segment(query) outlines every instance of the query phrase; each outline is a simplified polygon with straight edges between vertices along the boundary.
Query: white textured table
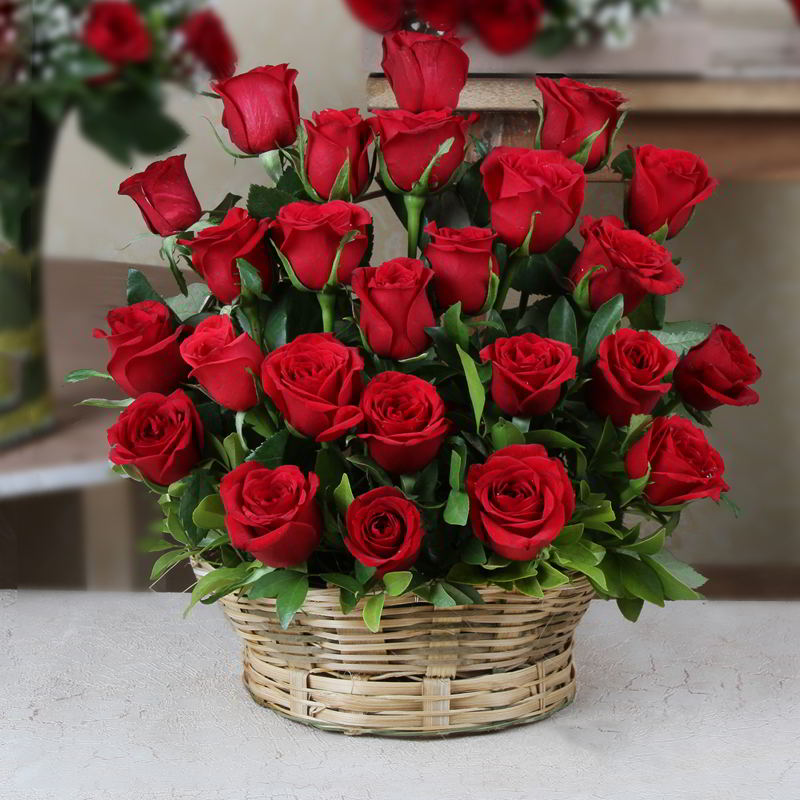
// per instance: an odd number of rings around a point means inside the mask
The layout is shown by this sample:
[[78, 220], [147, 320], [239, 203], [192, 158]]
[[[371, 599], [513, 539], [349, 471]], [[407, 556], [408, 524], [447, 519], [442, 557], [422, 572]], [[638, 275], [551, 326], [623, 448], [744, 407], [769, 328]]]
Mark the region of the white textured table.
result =
[[491, 734], [429, 741], [352, 738], [307, 728], [277, 716], [251, 702], [239, 679], [239, 648], [219, 609], [200, 607], [185, 621], [180, 618], [186, 596], [29, 592], [0, 594], [0, 792], [2, 800], [211, 800], [270, 798], [274, 800], [615, 800], [793, 800], [800, 795], [800, 603], [719, 603], [673, 604], [664, 611], [646, 610], [637, 626], [624, 621], [611, 605], [595, 602], [578, 633], [579, 693], [575, 703], [546, 722]]

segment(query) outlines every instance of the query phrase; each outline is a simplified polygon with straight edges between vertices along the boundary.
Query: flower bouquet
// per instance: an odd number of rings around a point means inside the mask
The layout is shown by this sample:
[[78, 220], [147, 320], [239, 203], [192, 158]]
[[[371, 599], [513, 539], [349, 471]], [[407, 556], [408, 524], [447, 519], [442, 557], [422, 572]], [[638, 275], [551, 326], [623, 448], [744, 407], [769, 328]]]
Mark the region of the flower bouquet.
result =
[[[642, 145], [619, 154], [611, 165], [627, 182], [625, 217], [582, 218], [580, 248], [566, 238], [581, 214], [588, 171], [607, 168], [623, 113], [621, 95], [568, 80], [537, 79], [544, 101], [533, 148], [493, 148], [469, 136], [473, 118], [454, 113], [461, 79], [442, 86], [441, 51], [456, 46], [430, 35], [413, 41], [388, 70], [402, 107], [363, 120], [356, 110], [325, 110], [301, 121], [293, 69], [268, 65], [213, 84], [236, 158], [259, 158], [271, 180], [251, 186], [246, 202], [229, 195], [212, 211], [202, 212], [179, 155], [152, 165], [119, 188], [138, 203], [172, 268], [182, 293], [165, 300], [136, 269], [129, 272], [126, 305], [108, 314], [109, 372], [79, 371], [69, 379], [114, 379], [132, 398], [124, 401], [86, 400], [91, 405], [123, 407], [108, 435], [114, 471], [147, 484], [157, 497], [165, 519], [147, 549], [160, 552], [152, 578], [190, 558], [197, 576], [190, 604], [220, 602], [245, 643], [245, 682], [256, 701], [306, 723], [355, 733], [420, 734], [483, 730], [542, 718], [570, 702], [575, 692], [572, 635], [592, 596], [614, 600], [628, 620], [636, 620], [644, 604], [696, 598], [704, 579], [665, 548], [688, 503], [705, 498], [726, 502], [723, 459], [705, 437], [712, 408], [755, 403], [759, 367], [735, 334], [723, 325], [665, 321], [666, 297], [681, 288], [685, 276], [666, 246], [716, 186], [702, 160], [693, 154]], [[408, 253], [374, 267], [372, 216], [361, 204], [373, 175], [408, 233]], [[191, 266], [202, 280], [186, 286], [179, 260]]]

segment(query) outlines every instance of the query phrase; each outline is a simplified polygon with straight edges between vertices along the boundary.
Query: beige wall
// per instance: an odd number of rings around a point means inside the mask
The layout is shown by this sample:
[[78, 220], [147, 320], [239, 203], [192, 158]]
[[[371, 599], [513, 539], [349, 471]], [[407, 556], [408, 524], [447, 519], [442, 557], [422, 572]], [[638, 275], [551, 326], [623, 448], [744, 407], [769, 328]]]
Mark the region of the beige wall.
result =
[[[694, 223], [675, 243], [675, 251], [683, 256], [688, 285], [670, 305], [671, 319], [696, 317], [725, 322], [737, 331], [758, 357], [766, 376], [759, 385], [763, 400], [758, 408], [721, 410], [711, 436], [725, 456], [733, 498], [746, 512], [740, 520], [710, 503], [696, 505], [688, 515], [689, 524], [676, 535], [681, 554], [697, 562], [746, 563], [800, 563], [800, 465], [795, 455], [800, 444], [800, 424], [795, 410], [800, 392], [797, 344], [800, 340], [800, 252], [796, 233], [800, 207], [800, 185], [728, 184], [701, 209]], [[348, 18], [340, 0], [227, 0], [218, 4], [239, 45], [241, 69], [286, 60], [300, 71], [299, 88], [303, 115], [322, 107], [361, 106], [364, 77], [359, 68], [359, 30]], [[138, 240], [124, 251], [117, 249], [145, 229], [131, 201], [116, 196], [116, 186], [130, 172], [113, 164], [81, 141], [73, 124], [68, 125], [60, 143], [50, 200], [46, 249], [50, 255], [157, 263], [155, 239]], [[184, 121], [190, 135], [182, 150], [189, 153], [188, 170], [205, 207], [217, 202], [228, 190], [242, 193], [261, 173], [253, 161], [234, 162], [220, 151], [203, 116], [218, 120], [221, 108], [216, 101], [171, 93], [170, 109]], [[704, 0], [704, 5], [721, 14], [731, 7], [755, 9], [776, 19], [790, 20], [786, 0]], [[388, 209], [373, 203], [381, 245], [378, 255], [402, 252], [402, 238]], [[586, 212], [620, 212], [616, 189], [594, 189]]]

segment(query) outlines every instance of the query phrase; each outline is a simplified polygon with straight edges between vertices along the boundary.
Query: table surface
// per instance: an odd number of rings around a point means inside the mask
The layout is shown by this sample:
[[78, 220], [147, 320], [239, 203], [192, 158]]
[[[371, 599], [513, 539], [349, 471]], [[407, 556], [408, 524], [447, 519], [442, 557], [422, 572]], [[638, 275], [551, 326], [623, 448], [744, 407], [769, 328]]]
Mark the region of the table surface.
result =
[[353, 738], [292, 723], [253, 703], [241, 685], [238, 642], [218, 608], [199, 607], [184, 621], [185, 595], [28, 592], [0, 594], [0, 743], [0, 799], [5, 800], [225, 800], [262, 797], [283, 800], [414, 800], [423, 796], [444, 800], [525, 800], [537, 796], [553, 800], [685, 800], [753, 800], [800, 797], [800, 603], [676, 603], [663, 610], [648, 608], [637, 625], [628, 624], [609, 603], [594, 602], [578, 633], [576, 652], [579, 688], [575, 704], [538, 724], [477, 736], [423, 741]]

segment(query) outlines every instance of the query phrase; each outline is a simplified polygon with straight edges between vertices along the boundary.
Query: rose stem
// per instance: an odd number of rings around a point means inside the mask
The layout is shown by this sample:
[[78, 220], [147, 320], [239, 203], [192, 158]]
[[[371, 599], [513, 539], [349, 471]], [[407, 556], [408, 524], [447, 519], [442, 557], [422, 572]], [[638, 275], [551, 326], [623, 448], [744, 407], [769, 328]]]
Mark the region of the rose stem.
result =
[[408, 258], [416, 258], [420, 233], [420, 225], [422, 212], [426, 201], [426, 197], [412, 194], [404, 194], [404, 202], [407, 214], [408, 248]]
[[336, 294], [324, 292], [318, 292], [317, 297], [322, 313], [323, 331], [327, 333], [334, 333]]

